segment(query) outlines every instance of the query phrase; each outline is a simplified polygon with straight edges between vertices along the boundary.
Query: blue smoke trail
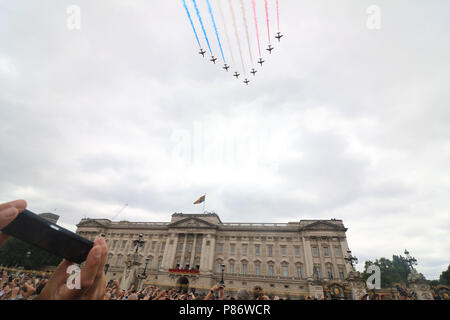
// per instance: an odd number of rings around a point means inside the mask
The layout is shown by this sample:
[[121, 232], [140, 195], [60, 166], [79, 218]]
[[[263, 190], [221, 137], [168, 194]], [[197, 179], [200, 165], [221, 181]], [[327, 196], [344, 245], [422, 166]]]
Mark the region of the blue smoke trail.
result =
[[194, 4], [197, 14], [199, 20], [205, 37], [209, 50], [211, 54], [212, 55], [213, 55], [212, 52], [208, 38], [206, 33], [202, 19], [198, 8], [196, 0], [192, 0]]
[[201, 46], [196, 30], [194, 25], [188, 8], [186, 4], [186, 0], [183, 0], [183, 4], [186, 11], [188, 17], [190, 21], [192, 27], [195, 34], [196, 39], [200, 48], [201, 48]]
[[219, 45], [221, 53], [224, 63], [226, 63], [226, 59], [225, 59], [221, 43], [217, 27], [215, 21], [214, 16], [213, 14], [211, 5], [209, 0], [206, 0], [209, 10], [213, 24], [215, 31], [216, 35]]

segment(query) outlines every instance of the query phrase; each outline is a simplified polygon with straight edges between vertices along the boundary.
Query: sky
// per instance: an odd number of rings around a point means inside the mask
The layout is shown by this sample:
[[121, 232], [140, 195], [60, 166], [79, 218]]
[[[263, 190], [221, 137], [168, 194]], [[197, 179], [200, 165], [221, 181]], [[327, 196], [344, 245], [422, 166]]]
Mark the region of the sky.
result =
[[[252, 66], [239, 0], [232, 0], [244, 64], [241, 60], [227, 0], [220, 0], [225, 19], [221, 19], [218, 0], [211, 1], [225, 58], [231, 69], [228, 73], [222, 70], [223, 62], [205, 1], [198, 1], [213, 54], [218, 58], [216, 65], [209, 61], [210, 55], [191, 1], [187, 1], [203, 49], [208, 51], [203, 59], [198, 53], [199, 47], [181, 1], [129, 0], [67, 0], [14, 1], [0, 0], [0, 203], [24, 198], [33, 212], [53, 212], [61, 216], [59, 224], [73, 230], [83, 217], [113, 219], [133, 221], [169, 221], [173, 212], [202, 213], [203, 207], [192, 203], [206, 193], [205, 211], [216, 212], [224, 222], [256, 222], [279, 223], [309, 219], [342, 219], [346, 227], [349, 247], [359, 260], [358, 270], [362, 270], [365, 261], [402, 254], [407, 248], [418, 261], [417, 269], [429, 279], [437, 279], [450, 263], [450, 115], [449, 66], [450, 46], [448, 40], [450, 2], [443, 0], [428, 2], [412, 0], [317, 0], [311, 1], [279, 0], [280, 30], [284, 35], [280, 43], [273, 38], [277, 29], [274, 0], [269, 1], [272, 54], [262, 53], [265, 63], [255, 77], [247, 73]], [[245, 1], [253, 63], [259, 58], [255, 29], [250, 1]], [[256, 0], [262, 52], [268, 43], [263, 0]], [[241, 83], [246, 76], [251, 81], [249, 87]], [[236, 71], [242, 74], [238, 81], [231, 75]]]

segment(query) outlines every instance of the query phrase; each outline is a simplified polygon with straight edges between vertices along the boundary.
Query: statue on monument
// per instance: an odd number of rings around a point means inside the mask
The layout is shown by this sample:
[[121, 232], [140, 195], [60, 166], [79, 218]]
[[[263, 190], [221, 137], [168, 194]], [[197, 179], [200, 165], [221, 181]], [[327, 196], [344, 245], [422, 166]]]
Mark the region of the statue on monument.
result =
[[139, 253], [138, 255], [139, 248], [142, 248], [146, 242], [142, 239], [144, 234], [139, 234], [139, 238], [133, 241], [133, 246], [136, 248], [133, 254], [129, 258], [126, 262], [126, 267], [123, 274], [121, 281], [121, 289], [126, 290], [130, 289], [131, 283], [136, 285], [137, 277], [137, 271], [141, 263], [139, 261]]

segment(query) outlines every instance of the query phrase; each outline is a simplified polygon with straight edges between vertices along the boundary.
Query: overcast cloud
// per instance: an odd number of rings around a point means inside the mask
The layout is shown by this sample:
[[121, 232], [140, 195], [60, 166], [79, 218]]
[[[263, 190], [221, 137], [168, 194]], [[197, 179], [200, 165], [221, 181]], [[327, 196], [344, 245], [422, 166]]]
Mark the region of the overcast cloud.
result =
[[[224, 222], [285, 222], [303, 219], [344, 219], [351, 251], [360, 259], [359, 270], [365, 260], [402, 254], [406, 247], [419, 262], [418, 270], [431, 279], [437, 278], [450, 262], [450, 159], [449, 22], [450, 3], [446, 1], [330, 0], [310, 1], [280, 0], [281, 28], [286, 35], [262, 68], [248, 87], [199, 55], [196, 42], [180, 1], [116, 0], [66, 0], [14, 1], [0, 0], [0, 202], [24, 198], [34, 212], [55, 212], [61, 215], [60, 224], [73, 229], [82, 217], [112, 218], [126, 202], [130, 206], [116, 219], [135, 221], [169, 221], [172, 212], [200, 213], [201, 207], [192, 204], [201, 194], [207, 193], [206, 210], [217, 212]], [[66, 10], [70, 4], [81, 7], [81, 30], [68, 30]], [[366, 25], [369, 5], [378, 5], [382, 15], [381, 30], [369, 30]]]

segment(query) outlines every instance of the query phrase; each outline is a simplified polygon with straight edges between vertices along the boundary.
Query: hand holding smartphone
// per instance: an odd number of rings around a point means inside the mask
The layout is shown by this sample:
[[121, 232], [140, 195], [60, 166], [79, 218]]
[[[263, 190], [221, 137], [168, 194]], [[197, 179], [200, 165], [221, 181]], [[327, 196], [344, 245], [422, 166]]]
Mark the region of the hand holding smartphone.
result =
[[93, 242], [82, 237], [77, 234], [59, 226], [39, 216], [28, 210], [24, 210], [8, 225], [1, 231], [20, 240], [45, 250], [55, 255], [66, 259], [71, 262], [80, 263], [84, 262], [87, 258], [89, 252], [93, 247]]

